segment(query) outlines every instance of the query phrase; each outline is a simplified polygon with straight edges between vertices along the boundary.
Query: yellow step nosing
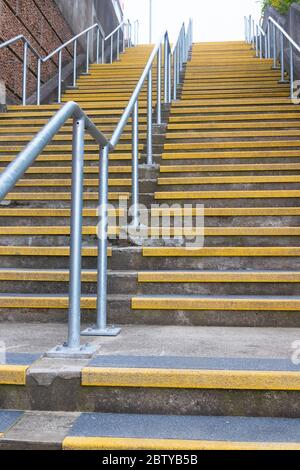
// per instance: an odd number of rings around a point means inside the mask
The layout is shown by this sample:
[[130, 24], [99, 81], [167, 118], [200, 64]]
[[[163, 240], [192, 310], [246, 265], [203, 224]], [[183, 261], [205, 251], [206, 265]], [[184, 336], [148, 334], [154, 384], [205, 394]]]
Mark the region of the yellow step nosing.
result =
[[155, 193], [155, 199], [159, 200], [174, 199], [172, 200], [199, 199], [257, 199], [280, 198], [286, 199], [289, 198], [300, 198], [300, 190], [239, 190], [232, 191], [226, 190], [228, 191], [178, 191], [170, 192], [172, 191], [159, 192]]
[[198, 185], [221, 184], [248, 184], [271, 183], [300, 183], [300, 176], [296, 175], [272, 175], [258, 176], [224, 176], [192, 177], [174, 177], [162, 178], [162, 177], [158, 179], [158, 185], [167, 185], [171, 186], [176, 185]]
[[252, 164], [222, 164], [208, 165], [210, 164], [202, 165], [187, 165], [160, 165], [160, 173], [185, 173], [218, 172], [233, 172], [254, 171], [252, 172], [261, 171], [289, 171], [300, 170], [300, 163], [292, 163], [282, 164], [278, 163], [268, 164], [254, 163]]
[[[69, 257], [70, 253], [69, 247], [57, 247], [49, 246], [45, 247], [39, 246], [0, 246], [0, 256], [45, 256], [52, 257], [56, 256]], [[97, 247], [83, 247], [82, 252], [83, 257], [97, 257]], [[112, 256], [112, 248], [108, 248], [108, 256]]]
[[102, 437], [74, 437], [65, 437], [62, 446], [63, 450], [69, 451], [116, 450], [155, 450], [160, 451], [164, 450], [168, 451], [172, 450], [183, 451], [219, 451], [251, 451], [268, 450], [272, 451], [289, 450], [300, 450], [300, 444], [296, 442], [295, 443], [275, 442], [246, 442], [191, 440], [163, 439], [122, 438]]
[[82, 386], [89, 387], [116, 387], [139, 388], [197, 389], [250, 390], [261, 390], [296, 391], [300, 390], [300, 373], [296, 372], [282, 371], [278, 372], [268, 371], [249, 371], [221, 370], [195, 370], [173, 369], [144, 369], [132, 368], [128, 369], [108, 368], [99, 368], [87, 367], [82, 369]]
[[241, 247], [236, 246], [232, 247], [216, 247], [194, 248], [158, 247], [160, 248], [143, 248], [143, 256], [146, 257], [264, 257], [300, 257], [300, 247]]
[[161, 271], [151, 272], [138, 272], [138, 282], [143, 283], [223, 283], [300, 283], [300, 272], [260, 271], [237, 271], [235, 272], [227, 271], [222, 272], [216, 271]]
[[29, 367], [30, 366], [16, 365], [1, 365], [0, 363], [0, 385], [13, 385], [22, 386], [26, 385], [26, 374]]

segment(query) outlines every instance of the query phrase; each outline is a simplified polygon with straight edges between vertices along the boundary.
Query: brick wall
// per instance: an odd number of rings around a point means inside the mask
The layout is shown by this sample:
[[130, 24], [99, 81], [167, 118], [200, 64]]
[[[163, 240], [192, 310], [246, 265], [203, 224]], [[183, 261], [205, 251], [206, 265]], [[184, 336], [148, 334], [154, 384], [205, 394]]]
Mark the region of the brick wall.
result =
[[[73, 33], [63, 17], [54, 0], [0, 0], [0, 43], [20, 34], [23, 34], [42, 57], [45, 57], [57, 47], [72, 37]], [[21, 99], [22, 83], [22, 70], [23, 46], [21, 42], [1, 51], [0, 52], [0, 81], [3, 80], [6, 84], [8, 101], [17, 102]], [[31, 52], [29, 55], [28, 90], [28, 96], [35, 92], [36, 88], [36, 60]], [[43, 66], [42, 79], [43, 83], [56, 74], [57, 70], [57, 56]], [[64, 52], [63, 59], [64, 62], [69, 62], [72, 55], [72, 50]]]

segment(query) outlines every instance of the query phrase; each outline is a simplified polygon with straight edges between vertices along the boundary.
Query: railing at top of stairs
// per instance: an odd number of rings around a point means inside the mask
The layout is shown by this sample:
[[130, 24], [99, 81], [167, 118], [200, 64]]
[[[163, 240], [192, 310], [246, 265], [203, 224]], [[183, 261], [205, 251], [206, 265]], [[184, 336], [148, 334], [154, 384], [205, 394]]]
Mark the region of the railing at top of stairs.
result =
[[[275, 21], [273, 17], [269, 16], [267, 20], [267, 27], [265, 32], [262, 28], [251, 16], [245, 18], [245, 40], [256, 49], [256, 56], [262, 58], [273, 59], [273, 69], [278, 69], [278, 60], [280, 65], [281, 75], [280, 83], [290, 83], [290, 95], [291, 99], [295, 99], [294, 88], [294, 59], [295, 53], [300, 53], [300, 47], [282, 27]], [[288, 50], [288, 60], [286, 59], [285, 52], [286, 47]], [[285, 79], [287, 70], [289, 74], [289, 81]], [[278, 39], [280, 44], [278, 49]]]
[[[109, 35], [105, 36], [103, 29], [99, 23], [93, 25], [76, 35], [53, 51], [47, 56], [43, 58], [30, 43], [25, 36], [21, 35], [15, 37], [1, 44], [0, 45], [0, 50], [4, 48], [9, 47], [19, 42], [23, 42], [24, 46], [23, 55], [22, 100], [23, 107], [27, 102], [27, 86], [28, 64], [28, 54], [30, 50], [37, 59], [37, 88], [36, 97], [37, 105], [41, 105], [41, 83], [42, 65], [47, 62], [55, 56], [58, 56], [58, 88], [57, 101], [61, 104], [62, 86], [62, 63], [63, 51], [68, 47], [73, 46], [73, 87], [77, 86], [77, 61], [78, 41], [82, 38], [86, 39], [85, 44], [86, 48], [85, 52], [86, 56], [86, 73], [89, 73], [90, 62], [91, 58], [91, 35], [96, 33], [96, 63], [105, 63], [106, 51], [108, 45], [110, 48], [110, 63], [113, 63], [114, 53], [114, 48], [116, 45], [116, 60], [119, 60], [120, 52], [125, 51], [126, 43], [129, 48], [134, 44], [138, 44], [138, 35], [139, 23], [135, 20], [133, 28], [130, 21], [120, 23]], [[131, 39], [134, 32], [134, 43]]]
[[[153, 83], [153, 76], [152, 69], [157, 59], [157, 106], [156, 123], [161, 124], [161, 100], [162, 82], [164, 86], [164, 102], [168, 105], [172, 100], [172, 61], [174, 69], [173, 99], [176, 98], [175, 88], [179, 84], [180, 72], [188, 58], [188, 54], [192, 43], [192, 21], [186, 30], [183, 24], [173, 49], [171, 49], [168, 32], [164, 33], [154, 48], [146, 66], [128, 104], [110, 140], [102, 134], [76, 102], [69, 102], [64, 105], [5, 170], [0, 174], [0, 201], [3, 200], [27, 170], [34, 164], [37, 158], [66, 122], [73, 116], [73, 131], [71, 211], [70, 266], [68, 328], [68, 341], [63, 346], [59, 346], [47, 354], [52, 357], [82, 357], [91, 356], [95, 349], [90, 345], [81, 346], [80, 336], [81, 318], [81, 285], [83, 206], [84, 170], [84, 140], [85, 130], [90, 133], [99, 147], [99, 207], [98, 216], [99, 220], [97, 278], [97, 325], [83, 332], [83, 336], [115, 336], [121, 331], [117, 328], [111, 328], [107, 326], [107, 292], [108, 198], [109, 154], [117, 145], [130, 118], [132, 117], [132, 184], [133, 224], [139, 225], [138, 207], [139, 199], [139, 164], [138, 160], [139, 128], [139, 108], [138, 104], [140, 95], [146, 81], [148, 92], [147, 121], [148, 133], [147, 154], [147, 162], [150, 167], [153, 163], [152, 156]], [[163, 50], [166, 63], [162, 64], [162, 54]]]

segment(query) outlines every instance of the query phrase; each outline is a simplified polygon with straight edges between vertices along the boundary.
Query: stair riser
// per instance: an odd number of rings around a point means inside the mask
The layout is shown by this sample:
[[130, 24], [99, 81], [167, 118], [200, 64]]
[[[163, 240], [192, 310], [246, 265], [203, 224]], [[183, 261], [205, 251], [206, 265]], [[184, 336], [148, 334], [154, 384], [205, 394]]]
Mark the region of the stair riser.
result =
[[[299, 227], [300, 216], [249, 216], [239, 216], [237, 217], [205, 217], [205, 227], [216, 227], [220, 226], [227, 227], [231, 226], [252, 227]], [[28, 227], [41, 226], [59, 226], [70, 227], [70, 217], [52, 217], [48, 216], [42, 217], [12, 217], [0, 216], [0, 226], [17, 226]], [[85, 226], [97, 226], [97, 217], [84, 217], [83, 221]], [[173, 216], [170, 219], [170, 226], [173, 227], [175, 222]], [[193, 227], [196, 223], [196, 219], [194, 216], [192, 219]]]
[[[214, 327], [261, 327], [266, 328], [270, 327], [277, 328], [300, 328], [299, 312], [295, 311], [288, 312], [250, 311], [173, 311], [160, 310], [142, 311], [131, 311], [130, 299], [121, 302], [110, 300], [108, 303], [108, 320], [110, 324], [127, 325], [197, 326]], [[67, 323], [68, 314], [67, 309], [33, 309], [29, 308], [19, 309], [10, 309], [2, 308], [0, 322], [14, 322], [63, 323]], [[96, 320], [95, 310], [91, 311], [82, 310], [82, 321], [90, 324], [94, 324]]]
[[158, 185], [158, 191], [208, 191], [245, 190], [274, 190], [278, 189], [283, 190], [295, 190], [299, 189], [300, 183], [288, 183], [274, 182], [272, 183], [251, 183], [229, 184], [176, 184]]
[[1, 407], [5, 409], [22, 409], [33, 410], [73, 412], [77, 411], [115, 413], [131, 413], [189, 415], [194, 416], [200, 415], [266, 417], [283, 417], [300, 418], [299, 392], [281, 392], [222, 390], [152, 389], [116, 388], [118, 387], [104, 388], [97, 387], [93, 388], [80, 387], [80, 378], [63, 378], [57, 377], [55, 381], [49, 377], [51, 384], [42, 386], [34, 376], [29, 376], [27, 387], [0, 386], [0, 395]]
[[[156, 283], [137, 283], [137, 276], [118, 279], [116, 275], [108, 279], [108, 294], [149, 295], [174, 295], [253, 295], [292, 295], [296, 296], [300, 295], [300, 287], [299, 283], [260, 283], [256, 282], [252, 283]], [[0, 286], [0, 293], [3, 294], [13, 292], [17, 294], [38, 294], [68, 295], [68, 282], [9, 281], [1, 281]], [[97, 283], [96, 282], [82, 282], [82, 295], [97, 295]]]
[[[280, 235], [276, 236], [272, 235], [268, 236], [235, 236], [230, 235], [226, 236], [205, 236], [205, 247], [213, 247], [217, 246], [221, 247], [228, 246], [234, 246], [238, 247], [249, 246], [261, 247], [266, 246], [270, 247], [283, 246], [300, 246], [300, 236], [284, 236]], [[8, 246], [12, 245], [17, 246], [28, 246], [29, 243], [35, 246], [68, 246], [70, 242], [70, 237], [63, 235], [0, 235], [0, 245], [4, 246]], [[173, 243], [177, 246], [186, 246], [186, 242], [184, 239], [174, 239], [174, 237], [168, 238], [161, 238], [150, 241], [151, 246], [157, 246], [157, 247], [169, 245]], [[97, 241], [97, 235], [91, 235], [89, 236], [84, 236], [83, 239], [85, 246], [94, 246]], [[118, 237], [108, 237], [113, 243]], [[123, 240], [123, 245], [127, 246], [128, 242]], [[190, 243], [190, 238], [186, 241]], [[198, 242], [195, 246], [199, 246]]]
[[157, 199], [156, 202], [158, 204], [170, 204], [171, 207], [174, 204], [184, 205], [185, 204], [190, 205], [192, 204], [194, 208], [197, 204], [202, 205], [208, 208], [235, 207], [295, 207], [299, 205], [299, 199], [291, 198], [250, 198], [232, 199], [230, 198], [222, 199], [169, 199]]

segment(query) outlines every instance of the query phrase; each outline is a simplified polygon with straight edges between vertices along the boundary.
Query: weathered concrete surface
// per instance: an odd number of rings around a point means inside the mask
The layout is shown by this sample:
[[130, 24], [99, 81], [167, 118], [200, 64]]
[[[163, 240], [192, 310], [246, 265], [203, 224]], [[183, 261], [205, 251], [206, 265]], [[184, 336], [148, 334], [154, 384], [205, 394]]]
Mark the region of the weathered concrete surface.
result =
[[65, 19], [73, 31], [77, 34], [79, 33], [96, 22], [99, 21], [106, 34], [110, 33], [119, 23], [111, 0], [55, 0], [55, 2], [61, 11]]
[[[88, 360], [66, 360], [45, 358], [37, 361], [29, 370], [26, 387], [0, 386], [0, 406], [4, 409], [15, 409], [74, 412], [83, 411], [141, 413], [164, 413], [200, 415], [269, 416], [300, 417], [299, 392], [289, 392], [214, 390], [131, 389], [114, 387], [81, 387], [81, 369], [88, 364]], [[278, 328], [274, 329], [162, 327], [144, 327], [124, 327], [120, 336], [116, 338], [100, 338], [92, 340], [99, 345], [98, 354], [106, 355], [163, 356], [241, 358], [269, 358], [289, 360], [293, 351], [292, 344], [300, 338], [300, 330]], [[0, 340], [4, 340], [9, 351], [44, 352], [65, 339], [67, 331], [64, 325], [19, 325], [5, 324], [1, 327]], [[62, 423], [62, 434], [66, 424]]]
[[36, 412], [34, 413], [29, 411], [25, 413], [18, 423], [13, 426], [11, 430], [6, 433], [4, 438], [0, 440], [0, 450], [61, 450], [61, 446], [62, 442], [69, 432], [74, 422], [80, 415], [80, 413], [72, 413], [56, 412], [52, 413], [46, 412]]
[[[229, 328], [207, 327], [157, 326], [124, 326], [120, 335], [115, 338], [91, 338], [92, 342], [100, 345], [98, 354], [113, 355], [153, 355], [213, 357], [245, 357], [290, 358], [292, 351], [292, 343], [300, 338], [300, 329], [268, 328]], [[43, 353], [66, 340], [67, 333], [67, 326], [62, 324], [42, 324], [2, 323], [0, 329], [0, 341], [4, 341], [9, 352]], [[44, 363], [49, 368], [65, 367], [69, 371], [77, 371], [85, 361], [74, 362], [44, 359], [33, 368], [44, 368]]]

